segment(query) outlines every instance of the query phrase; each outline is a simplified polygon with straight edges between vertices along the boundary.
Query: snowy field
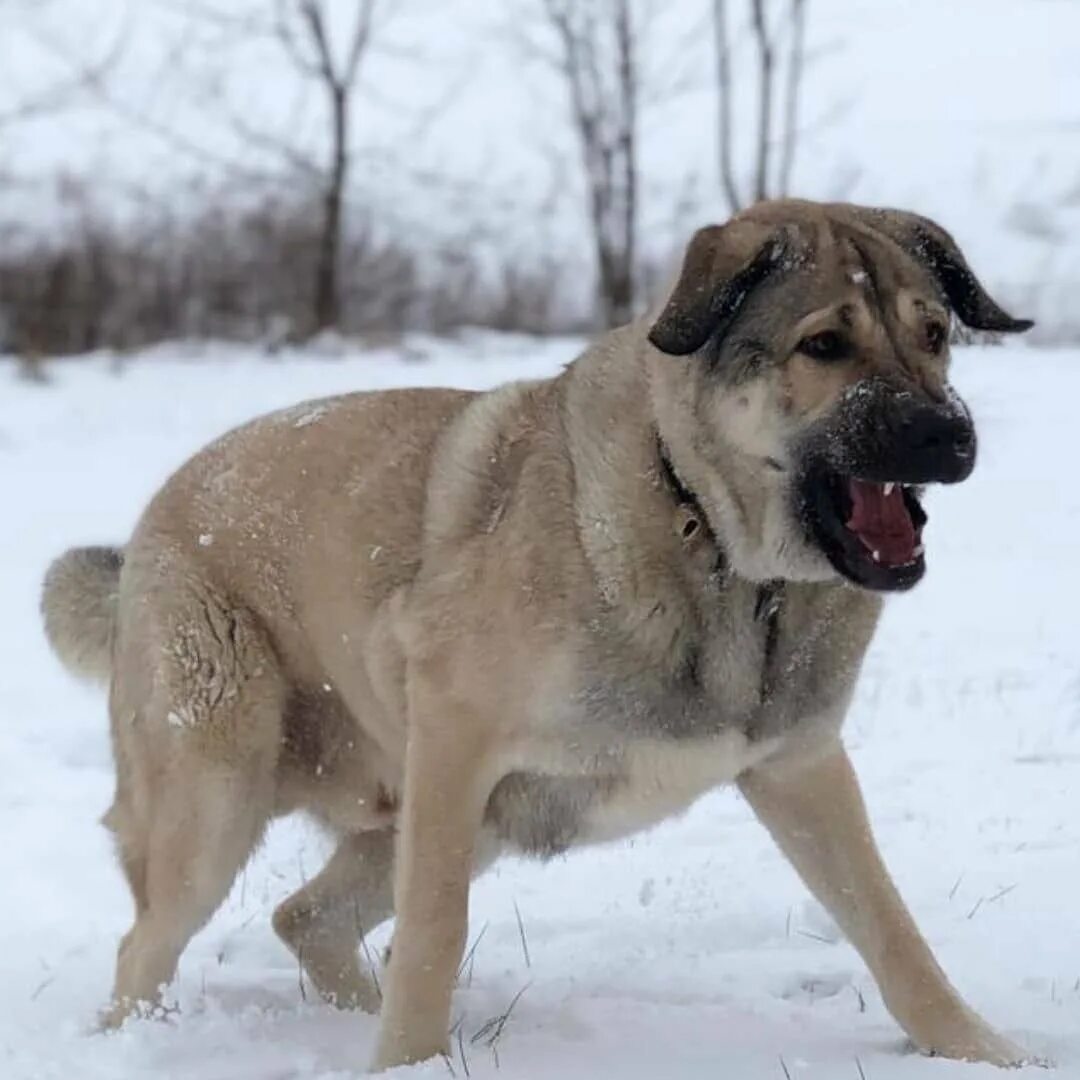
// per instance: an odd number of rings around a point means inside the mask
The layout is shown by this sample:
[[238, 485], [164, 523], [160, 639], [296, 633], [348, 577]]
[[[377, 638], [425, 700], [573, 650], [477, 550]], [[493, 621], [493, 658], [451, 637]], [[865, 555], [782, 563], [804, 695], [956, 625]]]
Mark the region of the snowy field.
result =
[[[266, 360], [234, 349], [163, 348], [119, 361], [106, 357], [51, 364], [47, 386], [19, 380], [12, 364], [0, 362], [0, 844], [0, 1076], [8, 1080], [279, 1080], [359, 1077], [372, 1050], [376, 1020], [334, 1012], [317, 1001], [268, 924], [274, 905], [321, 865], [326, 842], [301, 821], [278, 823], [218, 914], [186, 952], [174, 992], [180, 1012], [167, 1023], [135, 1022], [111, 1037], [86, 1033], [110, 987], [115, 942], [130, 922], [129, 896], [98, 818], [111, 800], [112, 775], [103, 698], [68, 679], [46, 649], [37, 613], [38, 584], [48, 560], [68, 545], [123, 540], [147, 497], [183, 458], [228, 426], [274, 407], [351, 388], [430, 383], [478, 386], [552, 371], [572, 355], [574, 344], [474, 335], [449, 344], [415, 340], [405, 361], [382, 354], [287, 354]], [[1075, 479], [1080, 354], [1013, 347], [960, 351], [955, 378], [980, 420], [982, 461], [968, 484], [931, 495], [927, 579], [912, 595], [892, 600], [863, 676], [847, 731], [882, 847], [905, 895], [953, 980], [983, 1013], [1067, 1077], [1080, 1077], [1080, 654], [1078, 639], [1080, 488]], [[734, 792], [720, 792], [648, 835], [539, 866], [506, 861], [474, 888], [470, 937], [478, 939], [470, 979], [454, 1000], [465, 1037], [451, 1067], [457, 1076], [543, 1080], [884, 1080], [994, 1077], [994, 1070], [911, 1055], [853, 950], [839, 938]], [[493, 1052], [472, 1035], [522, 992]], [[448, 1065], [438, 1061], [393, 1075], [446, 1078]]]

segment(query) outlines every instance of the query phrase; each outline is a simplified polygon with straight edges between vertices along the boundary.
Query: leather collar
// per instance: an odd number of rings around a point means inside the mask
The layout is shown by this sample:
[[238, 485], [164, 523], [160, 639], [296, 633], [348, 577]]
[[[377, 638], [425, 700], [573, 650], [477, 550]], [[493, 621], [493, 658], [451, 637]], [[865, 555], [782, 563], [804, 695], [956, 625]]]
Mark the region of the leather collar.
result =
[[[657, 434], [656, 441], [660, 472], [676, 506], [676, 528], [684, 542], [697, 542], [700, 533], [712, 545], [716, 552], [715, 572], [722, 575], [727, 569], [727, 559], [706, 514], [700, 499], [688, 484], [679, 475], [673, 463], [668, 449], [661, 436]], [[774, 579], [759, 584], [755, 601], [754, 620], [774, 624], [778, 619], [783, 603], [784, 579]]]

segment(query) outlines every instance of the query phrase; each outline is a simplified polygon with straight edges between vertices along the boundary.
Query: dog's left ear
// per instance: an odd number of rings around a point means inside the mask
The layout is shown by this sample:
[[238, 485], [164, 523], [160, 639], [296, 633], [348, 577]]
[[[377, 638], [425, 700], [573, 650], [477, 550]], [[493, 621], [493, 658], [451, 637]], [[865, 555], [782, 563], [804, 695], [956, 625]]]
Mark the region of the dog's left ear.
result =
[[972, 329], [1009, 333], [1026, 331], [1034, 325], [1033, 320], [1013, 318], [993, 300], [972, 271], [955, 240], [946, 230], [929, 219], [907, 211], [848, 207], [860, 223], [884, 234], [930, 270], [959, 319]]
[[776, 270], [789, 246], [785, 229], [775, 230], [749, 220], [735, 220], [721, 226], [709, 226], [696, 231], [685, 254], [680, 274], [666, 305], [647, 335], [649, 342], [664, 353], [681, 356], [696, 352], [713, 335], [731, 321], [750, 292]]

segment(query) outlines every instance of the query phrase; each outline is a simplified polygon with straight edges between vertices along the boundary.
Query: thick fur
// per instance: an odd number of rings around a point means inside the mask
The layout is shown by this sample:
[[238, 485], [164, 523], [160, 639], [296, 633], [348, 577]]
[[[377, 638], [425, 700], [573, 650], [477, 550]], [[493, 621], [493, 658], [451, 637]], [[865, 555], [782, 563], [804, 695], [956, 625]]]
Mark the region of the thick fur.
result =
[[[951, 278], [905, 242], [906, 217], [886, 218], [896, 237], [862, 209], [787, 203], [761, 205], [729, 225], [700, 233], [666, 305], [603, 338], [558, 377], [481, 393], [415, 389], [330, 398], [262, 418], [218, 440], [174, 474], [146, 509], [122, 561], [72, 552], [51, 571], [44, 601], [50, 637], [64, 662], [101, 672], [111, 649], [110, 719], [117, 766], [117, 796], [108, 817], [135, 900], [136, 921], [121, 946], [109, 1025], [156, 1001], [190, 935], [214, 912], [271, 816], [304, 808], [341, 837], [328, 867], [277, 911], [274, 925], [327, 999], [374, 1009], [379, 995], [356, 959], [364, 932], [396, 912], [377, 1065], [423, 1060], [445, 1049], [451, 992], [464, 941], [469, 879], [507, 847], [543, 856], [651, 826], [720, 783], [737, 782], [792, 862], [866, 957], [894, 1014], [924, 1050], [1008, 1064], [1020, 1055], [964, 1006], [930, 955], [880, 862], [838, 733], [882, 600], [841, 575], [808, 531], [796, 497], [806, 463], [824, 446], [862, 454], [864, 386], [902, 387], [901, 400], [959, 414], [947, 390], [946, 357], [927, 350], [925, 327], [962, 303], [972, 319], [1003, 319], [942, 233]], [[800, 353], [799, 341], [838, 317], [853, 340], [851, 361], [822, 364]]]
[[49, 568], [44, 581], [41, 607], [46, 635], [53, 650], [72, 674], [106, 683], [111, 673], [111, 654], [117, 615], [117, 603], [122, 556], [118, 548], [98, 546], [73, 549], [56, 559]]

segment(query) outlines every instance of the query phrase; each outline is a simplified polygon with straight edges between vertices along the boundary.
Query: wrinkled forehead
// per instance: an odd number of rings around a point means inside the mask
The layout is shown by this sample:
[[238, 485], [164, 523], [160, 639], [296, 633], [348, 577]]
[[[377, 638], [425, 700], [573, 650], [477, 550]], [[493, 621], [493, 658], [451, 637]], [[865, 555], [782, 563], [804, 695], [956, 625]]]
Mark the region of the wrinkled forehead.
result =
[[796, 230], [798, 250], [779, 283], [787, 294], [785, 306], [791, 319], [800, 320], [819, 312], [833, 312], [844, 323], [894, 321], [914, 324], [929, 317], [948, 321], [948, 309], [937, 282], [926, 267], [896, 243], [868, 229], [863, 229], [822, 217], [812, 222], [800, 222]]

